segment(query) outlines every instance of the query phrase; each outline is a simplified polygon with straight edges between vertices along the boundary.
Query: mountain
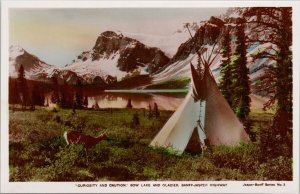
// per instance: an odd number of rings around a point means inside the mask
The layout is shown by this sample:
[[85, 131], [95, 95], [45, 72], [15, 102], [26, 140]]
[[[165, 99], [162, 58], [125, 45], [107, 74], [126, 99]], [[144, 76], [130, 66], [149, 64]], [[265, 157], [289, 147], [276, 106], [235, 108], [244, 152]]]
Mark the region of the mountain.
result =
[[123, 32], [122, 34], [126, 36], [137, 40], [147, 45], [152, 47], [156, 47], [163, 51], [169, 58], [172, 58], [176, 53], [178, 48], [182, 43], [187, 41], [190, 37], [189, 33], [184, 31], [185, 30], [178, 30], [169, 36], [157, 35], [146, 34], [136, 33], [131, 33]]
[[[190, 77], [190, 63], [198, 64], [198, 57], [195, 51], [204, 48], [203, 52], [210, 53], [213, 48], [212, 43], [222, 34], [221, 30], [222, 26], [227, 25], [228, 21], [233, 20], [238, 20], [242, 14], [233, 10], [221, 18], [211, 17], [207, 22], [202, 22], [199, 29], [197, 25], [192, 31], [193, 38], [189, 38], [189, 33], [185, 30], [179, 30], [169, 37], [153, 35], [107, 31], [100, 34], [94, 45], [90, 50], [82, 52], [72, 63], [64, 67], [60, 68], [47, 64], [39, 59], [35, 56], [30, 54], [20, 47], [14, 45], [10, 49], [10, 75], [16, 77], [19, 66], [23, 64], [27, 77], [31, 79], [48, 81], [53, 77], [57, 77], [59, 82], [66, 82], [72, 84], [76, 84], [78, 80], [85, 84], [105, 84], [137, 75], [151, 75], [154, 84], [157, 84], [184, 77]], [[265, 59], [254, 61], [248, 61], [248, 67], [250, 72], [251, 90], [256, 94], [262, 94], [256, 87], [256, 83], [258, 83], [264, 78], [265, 68], [274, 64], [274, 61]], [[217, 43], [211, 58], [216, 57], [210, 68], [217, 82], [219, 81], [220, 66], [222, 58], [218, 53], [219, 48]], [[254, 43], [247, 48], [249, 60], [252, 55], [263, 49], [273, 48], [271, 44], [258, 44]], [[246, 28], [246, 34], [249, 33]]]
[[122, 34], [118, 34], [112, 31], [107, 31], [100, 34], [94, 46], [91, 50], [83, 52], [74, 60], [72, 64], [66, 66], [60, 69], [63, 70], [70, 70], [87, 80], [93, 79], [94, 77], [98, 76], [102, 78], [107, 78], [107, 76], [111, 76], [115, 77], [119, 80], [129, 74], [135, 73], [138, 74], [151, 74], [168, 63], [170, 59], [159, 48], [147, 46], [135, 39], [126, 37]]
[[[198, 57], [195, 51], [201, 49], [199, 48], [204, 48], [204, 52], [209, 53], [213, 50], [213, 42], [217, 39], [221, 32], [221, 28], [225, 23], [221, 20], [212, 16], [211, 19], [200, 27], [196, 32], [193, 37], [189, 39], [178, 47], [176, 54], [173, 56], [168, 64], [156, 72], [153, 76], [155, 82], [160, 82], [180, 77], [190, 77], [191, 75], [190, 67], [190, 63], [194, 64], [194, 65], [198, 63]], [[213, 63], [210, 67], [213, 73], [215, 73], [215, 70], [219, 67], [221, 60], [221, 56], [214, 52], [212, 58], [217, 55]], [[214, 49], [215, 51], [218, 50], [218, 44]], [[204, 56], [208, 58], [205, 54]]]
[[17, 73], [20, 66], [23, 64], [26, 78], [34, 80], [45, 81], [50, 81], [52, 77], [56, 77], [59, 83], [66, 82], [70, 84], [76, 84], [79, 79], [84, 84], [106, 84], [103, 82], [109, 82], [114, 79], [120, 80], [131, 75], [150, 74], [168, 63], [170, 59], [159, 48], [146, 46], [139, 41], [132, 38], [129, 38], [111, 31], [107, 31], [100, 34], [93, 48], [89, 51], [82, 52], [71, 64], [61, 68], [48, 64], [42, 61], [37, 57], [29, 53], [19, 46], [10, 46], [10, 76], [17, 77]]
[[59, 83], [62, 83], [66, 81], [66, 82], [70, 84], [74, 84], [77, 83], [77, 80], [82, 80], [82, 78], [78, 77], [77, 74], [71, 71], [67, 70], [62, 70], [53, 65], [48, 64], [42, 61], [37, 57], [31, 54], [19, 46], [13, 45], [14, 46], [10, 46], [9, 50], [10, 54], [9, 61], [9, 75], [15, 79], [18, 75], [18, 69], [19, 69], [21, 65], [23, 65], [25, 72], [25, 76], [27, 79], [40, 81], [47, 82], [51, 82], [52, 77], [56, 77]]
[[[213, 48], [212, 42], [217, 39], [222, 35], [221, 28], [224, 25], [228, 25], [224, 21], [228, 22], [228, 21], [232, 22], [240, 19], [242, 13], [232, 10], [226, 15], [220, 19], [212, 16], [209, 20], [202, 24], [193, 37], [189, 39], [185, 42], [180, 45], [175, 55], [171, 59], [167, 65], [157, 71], [153, 76], [153, 82], [157, 84], [184, 77], [190, 77], [190, 63], [194, 64], [198, 64], [198, 57], [195, 51], [201, 49], [199, 48], [204, 48], [204, 52], [210, 53]], [[247, 65], [249, 69], [251, 85], [251, 89], [252, 93], [260, 95], [266, 95], [262, 90], [257, 87], [257, 83], [264, 79], [266, 68], [275, 64], [273, 60], [267, 58], [263, 58], [258, 60], [252, 61], [251, 56], [266, 49], [270, 54], [275, 47], [270, 43], [258, 44], [260, 43], [252, 43], [247, 49], [248, 64]], [[215, 60], [213, 62], [210, 67], [211, 71], [214, 76], [216, 81], [219, 82], [219, 76], [221, 68], [220, 66], [222, 57], [218, 52], [219, 48], [219, 44], [217, 44], [213, 50], [217, 51], [212, 54], [212, 58], [216, 56]], [[247, 27], [245, 31], [246, 35], [250, 34], [250, 31]], [[235, 27], [233, 24], [232, 29], [233, 31]], [[233, 43], [232, 47], [236, 46]], [[207, 57], [205, 54], [203, 56]], [[232, 38], [234, 39], [234, 35]]]
[[25, 76], [26, 78], [35, 80], [38, 79], [42, 80], [47, 78], [48, 74], [52, 72], [55, 67], [56, 66], [50, 65], [42, 61], [37, 57], [29, 53], [19, 46], [10, 46], [9, 50], [10, 54], [9, 61], [9, 68], [10, 76], [13, 77], [17, 77], [18, 75], [18, 69], [19, 69], [21, 65], [23, 65], [25, 72]]

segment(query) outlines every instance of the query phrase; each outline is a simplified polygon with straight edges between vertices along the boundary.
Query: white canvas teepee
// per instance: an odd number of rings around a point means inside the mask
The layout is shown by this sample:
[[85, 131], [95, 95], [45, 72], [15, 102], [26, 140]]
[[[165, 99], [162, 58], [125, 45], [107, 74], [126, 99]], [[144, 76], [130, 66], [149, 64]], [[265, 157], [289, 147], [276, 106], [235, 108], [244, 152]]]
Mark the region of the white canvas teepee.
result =
[[192, 87], [194, 92], [190, 91], [180, 106], [166, 123], [150, 144], [152, 146], [158, 146], [169, 147], [177, 151], [184, 152], [191, 139], [196, 139], [191, 135], [196, 135], [202, 147], [203, 146], [209, 142], [210, 145], [218, 145], [222, 144], [227, 145], [235, 145], [242, 141], [248, 140], [248, 136], [245, 131], [242, 124], [234, 113], [225, 99], [220, 92], [214, 79], [207, 68], [201, 79], [201, 84], [198, 78], [196, 81], [194, 75], [192, 78]]

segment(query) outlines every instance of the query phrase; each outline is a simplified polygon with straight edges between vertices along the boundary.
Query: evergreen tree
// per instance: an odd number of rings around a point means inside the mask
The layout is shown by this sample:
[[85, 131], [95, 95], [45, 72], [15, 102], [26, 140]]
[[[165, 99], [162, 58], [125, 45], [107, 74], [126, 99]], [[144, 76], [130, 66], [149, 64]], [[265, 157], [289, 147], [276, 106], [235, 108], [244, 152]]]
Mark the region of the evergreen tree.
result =
[[74, 95], [72, 94], [68, 94], [66, 97], [66, 107], [68, 108], [72, 108], [74, 104]]
[[18, 88], [20, 97], [20, 101], [22, 106], [22, 110], [26, 109], [26, 105], [28, 100], [28, 91], [27, 82], [25, 78], [25, 73], [23, 65], [21, 65], [18, 71]]
[[51, 97], [51, 102], [55, 104], [55, 103], [60, 104], [60, 100], [59, 95], [57, 91], [53, 91]]
[[66, 108], [72, 108], [74, 104], [74, 94], [72, 90], [69, 85], [68, 85], [66, 81], [64, 81], [64, 83], [61, 88], [62, 88], [61, 90], [61, 94], [64, 101], [64, 102], [60, 103]]
[[59, 91], [59, 87], [58, 82], [56, 77], [53, 77], [52, 79], [53, 87], [53, 91], [51, 97], [51, 102], [54, 103], [60, 104]]
[[133, 107], [131, 101], [131, 99], [129, 98], [127, 103], [126, 108], [132, 108]]
[[231, 108], [232, 106], [231, 97], [231, 93], [233, 92], [230, 87], [232, 83], [231, 80], [231, 74], [230, 69], [231, 71], [229, 64], [230, 64], [231, 46], [231, 37], [230, 30], [228, 27], [224, 29], [224, 33], [223, 38], [221, 44], [221, 49], [220, 51], [223, 59], [221, 65], [220, 78], [220, 82], [219, 86], [222, 93], [224, 97], [227, 101]]
[[18, 83], [18, 82], [10, 77], [9, 78], [9, 104], [12, 104], [13, 105], [13, 109], [14, 109], [14, 105], [17, 104], [21, 103], [20, 102], [19, 96]]
[[21, 83], [23, 83], [25, 79], [25, 74], [23, 65], [21, 65], [18, 71], [18, 81]]
[[[271, 145], [271, 149], [275, 156], [280, 154], [292, 155], [292, 111], [293, 107], [292, 98], [292, 53], [291, 49], [292, 43], [292, 8], [288, 7], [276, 7], [266, 8], [254, 7], [245, 9], [243, 14], [247, 18], [251, 18], [248, 23], [251, 30], [251, 35], [248, 41], [254, 43], [258, 43], [262, 44], [266, 43], [271, 44], [267, 49], [263, 49], [254, 56], [254, 59], [268, 58], [275, 61], [275, 65], [267, 67], [264, 79], [259, 83], [258, 87], [264, 91], [270, 96], [270, 100], [265, 105], [265, 109], [275, 104], [277, 108], [272, 127], [269, 129], [271, 132], [270, 141], [274, 140]], [[287, 149], [283, 149], [283, 144]]]
[[79, 92], [76, 92], [75, 95], [75, 107], [79, 109], [82, 109], [83, 107], [82, 102], [82, 98]]
[[151, 104], [149, 103], [148, 107], [149, 111], [148, 114], [148, 118], [152, 118], [153, 115], [152, 110]]
[[34, 90], [31, 91], [30, 104], [30, 110], [33, 110], [31, 111], [35, 110], [35, 102], [36, 104], [35, 99], [35, 94]]
[[64, 82], [61, 86], [59, 92], [59, 105], [61, 108], [65, 108], [69, 107], [67, 105], [67, 91], [66, 82], [64, 79]]
[[136, 126], [140, 125], [140, 123], [139, 116], [137, 112], [135, 112], [132, 119], [132, 126], [136, 127]]
[[236, 47], [234, 52], [230, 59], [229, 65], [231, 76], [231, 84], [229, 87], [231, 94], [231, 98], [230, 102], [232, 108], [239, 118], [243, 120], [247, 118], [249, 114], [250, 110], [250, 98], [249, 96], [250, 92], [249, 71], [247, 67], [246, 49], [246, 45], [245, 41], [246, 39], [244, 31], [244, 22], [242, 21], [237, 24], [235, 31], [236, 40], [235, 43]]
[[82, 109], [83, 107], [83, 102], [82, 87], [82, 82], [78, 79], [76, 83], [76, 88], [77, 86], [75, 94], [74, 103], [75, 108]]
[[153, 113], [156, 118], [157, 118], [161, 115], [160, 114], [157, 103], [154, 103]]
[[43, 106], [44, 104], [44, 99], [45, 101], [44, 97], [39, 88], [37, 85], [34, 85], [33, 89], [32, 90], [31, 101], [31, 105], [33, 110], [35, 109], [34, 105], [36, 105]]
[[83, 106], [87, 108], [88, 106], [88, 97], [86, 95], [83, 101]]
[[238, 70], [239, 76], [239, 81], [238, 79], [239, 84], [237, 96], [237, 99], [239, 99], [237, 106], [235, 110], [238, 116], [243, 119], [247, 118], [249, 114], [250, 110], [250, 101], [251, 101], [249, 96], [250, 94], [249, 68], [248, 70], [247, 66], [247, 60], [246, 53], [247, 55], [246, 46], [246, 38], [244, 30], [244, 25], [243, 20], [237, 27], [237, 41], [236, 43], [237, 45], [235, 53], [240, 55], [237, 61], [236, 61], [239, 66]]
[[67, 104], [67, 97], [64, 91], [62, 90], [61, 89], [60, 95], [59, 106], [62, 108], [67, 108], [68, 107]]

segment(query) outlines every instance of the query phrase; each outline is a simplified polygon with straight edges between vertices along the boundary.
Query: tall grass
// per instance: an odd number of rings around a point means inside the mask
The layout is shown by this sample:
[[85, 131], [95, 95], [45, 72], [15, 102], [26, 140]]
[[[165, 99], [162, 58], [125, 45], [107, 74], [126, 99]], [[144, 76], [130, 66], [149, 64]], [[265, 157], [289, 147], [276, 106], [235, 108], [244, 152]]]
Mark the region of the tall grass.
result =
[[[55, 112], [38, 106], [37, 111], [31, 112], [10, 111], [9, 130], [10, 137], [9, 150], [10, 181], [108, 181], [159, 180], [292, 180], [292, 159], [284, 156], [266, 161], [261, 160], [262, 154], [260, 148], [260, 141], [254, 143], [248, 142], [235, 147], [217, 146], [205, 150], [204, 154], [195, 156], [185, 153], [180, 155], [175, 154], [164, 148], [153, 148], [148, 145], [173, 112], [161, 110], [159, 118], [150, 118], [143, 114], [143, 110], [133, 109], [103, 109], [99, 111], [87, 110], [76, 110], [75, 115], [72, 110], [60, 109]], [[63, 132], [76, 130], [88, 135], [95, 136], [105, 133], [109, 136], [110, 141], [103, 141], [86, 151], [82, 145], [67, 145], [63, 137]], [[251, 113], [254, 121], [253, 125], [258, 134], [263, 125], [267, 125], [272, 115], [259, 110]], [[132, 125], [132, 118], [136, 111], [140, 121], [140, 125]]]

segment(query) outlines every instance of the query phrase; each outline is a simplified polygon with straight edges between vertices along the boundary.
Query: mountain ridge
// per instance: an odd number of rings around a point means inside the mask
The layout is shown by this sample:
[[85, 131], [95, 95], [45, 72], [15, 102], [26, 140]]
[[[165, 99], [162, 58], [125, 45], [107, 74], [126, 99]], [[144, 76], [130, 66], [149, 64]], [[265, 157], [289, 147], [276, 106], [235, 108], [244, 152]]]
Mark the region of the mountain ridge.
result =
[[100, 34], [91, 50], [81, 52], [73, 62], [74, 63], [59, 68], [44, 62], [34, 55], [30, 54], [21, 47], [19, 46], [11, 46], [10, 55], [10, 76], [15, 77], [17, 76], [17, 71], [22, 63], [24, 67], [26, 77], [30, 79], [44, 81], [50, 81], [53, 76], [59, 78], [59, 82], [65, 82], [76, 85], [77, 79], [87, 84], [93, 84], [96, 78], [98, 81], [100, 77], [104, 82], [107, 79], [112, 77], [119, 80], [132, 74], [149, 74], [169, 62], [169, 58], [158, 48], [145, 45], [139, 41], [122, 35], [112, 31], [106, 31]]

